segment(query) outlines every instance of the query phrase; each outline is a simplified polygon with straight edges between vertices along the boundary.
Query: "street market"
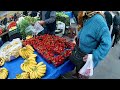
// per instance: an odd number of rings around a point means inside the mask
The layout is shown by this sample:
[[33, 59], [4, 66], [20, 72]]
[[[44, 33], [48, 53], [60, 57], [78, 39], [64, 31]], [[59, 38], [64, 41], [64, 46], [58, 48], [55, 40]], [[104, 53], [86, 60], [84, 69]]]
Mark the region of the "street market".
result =
[[[39, 35], [36, 35], [44, 29], [44, 28], [38, 24], [38, 22], [40, 19], [39, 17], [23, 16], [20, 17], [16, 20], [18, 21], [11, 21], [5, 25], [4, 25], [0, 27], [1, 33], [0, 32], [1, 41], [0, 46], [1, 44], [0, 53], [0, 68], [1, 66], [0, 73], [0, 79], [29, 79], [27, 78], [34, 79], [41, 79], [39, 78], [46, 79], [55, 79], [64, 74], [74, 69], [74, 66], [68, 58], [67, 58], [70, 54], [74, 47], [74, 45], [73, 43], [68, 41], [64, 38], [57, 35], [52, 35], [46, 34], [37, 36]], [[62, 22], [67, 23], [67, 26], [71, 25], [70, 24], [70, 20], [69, 16], [62, 12], [57, 12], [57, 22]], [[59, 34], [60, 30], [63, 29], [61, 33], [64, 34], [65, 28], [61, 28], [59, 24], [58, 29], [57, 31], [56, 29], [56, 33]], [[67, 16], [67, 22], [64, 20]], [[39, 70], [36, 68], [40, 68]], [[62, 16], [62, 20], [61, 18]], [[43, 66], [43, 70], [42, 68]]]
[[120, 27], [119, 23], [120, 17], [120, 11], [4, 11], [0, 11], [0, 79], [89, 79], [93, 76], [98, 75], [99, 78], [99, 74], [93, 73], [97, 71], [100, 73], [96, 68], [101, 61], [103, 62], [101, 68], [103, 67], [106, 57], [113, 48], [119, 43], [120, 37]]

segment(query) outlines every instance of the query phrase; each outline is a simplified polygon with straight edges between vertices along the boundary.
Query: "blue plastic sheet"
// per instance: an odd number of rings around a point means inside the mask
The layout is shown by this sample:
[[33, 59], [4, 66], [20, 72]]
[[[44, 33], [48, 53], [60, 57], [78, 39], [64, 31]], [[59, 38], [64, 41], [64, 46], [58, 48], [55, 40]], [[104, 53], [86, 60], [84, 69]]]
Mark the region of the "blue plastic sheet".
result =
[[[60, 65], [62, 66], [56, 67], [52, 64], [47, 63], [44, 58], [40, 57], [42, 56], [40, 55], [36, 52], [35, 52], [37, 55], [37, 59], [36, 60], [38, 63], [42, 61], [42, 63], [43, 61], [45, 65], [46, 63], [47, 69], [46, 73], [44, 77], [41, 78], [44, 79], [55, 79], [59, 77], [59, 76], [64, 74], [68, 72], [73, 70], [74, 69], [74, 65], [69, 61], [71, 60], [66, 60], [68, 61], [64, 62], [64, 64]], [[23, 72], [20, 67], [20, 66], [24, 61], [24, 59], [20, 57], [10, 62], [6, 62], [3, 67], [7, 68], [9, 72], [8, 79], [15, 79], [17, 74], [21, 74]]]
[[71, 18], [73, 18], [74, 15], [73, 14], [71, 11], [66, 11], [65, 14], [69, 16]]

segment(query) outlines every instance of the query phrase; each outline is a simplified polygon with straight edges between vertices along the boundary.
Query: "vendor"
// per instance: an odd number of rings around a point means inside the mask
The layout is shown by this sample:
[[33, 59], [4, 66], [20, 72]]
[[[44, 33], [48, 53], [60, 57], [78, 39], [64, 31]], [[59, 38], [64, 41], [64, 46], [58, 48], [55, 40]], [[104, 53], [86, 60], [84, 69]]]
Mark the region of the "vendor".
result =
[[42, 34], [55, 34], [56, 24], [56, 11], [41, 11], [40, 13], [40, 17], [41, 21], [39, 21], [39, 24], [43, 26], [44, 28], [44, 30], [40, 33], [37, 35]]

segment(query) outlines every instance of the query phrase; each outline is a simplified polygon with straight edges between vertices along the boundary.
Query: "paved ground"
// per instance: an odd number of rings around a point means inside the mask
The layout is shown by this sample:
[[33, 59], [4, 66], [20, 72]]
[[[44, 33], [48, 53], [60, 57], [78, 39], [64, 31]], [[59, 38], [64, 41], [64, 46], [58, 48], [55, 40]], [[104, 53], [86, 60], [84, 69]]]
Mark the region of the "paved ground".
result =
[[99, 63], [99, 64], [94, 71], [94, 75], [90, 78], [93, 79], [120, 79], [120, 69], [119, 71], [120, 66], [120, 62], [119, 58], [120, 54], [120, 44], [117, 44], [113, 49], [112, 47], [109, 53], [105, 59], [106, 60], [101, 61], [101, 63]]

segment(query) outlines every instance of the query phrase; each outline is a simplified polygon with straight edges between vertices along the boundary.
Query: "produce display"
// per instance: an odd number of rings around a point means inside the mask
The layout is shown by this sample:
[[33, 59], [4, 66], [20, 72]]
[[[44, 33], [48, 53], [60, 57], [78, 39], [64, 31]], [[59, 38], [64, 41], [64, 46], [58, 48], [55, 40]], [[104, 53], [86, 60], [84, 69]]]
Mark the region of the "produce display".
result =
[[19, 58], [19, 51], [22, 47], [22, 43], [20, 39], [18, 38], [16, 39], [12, 39], [14, 40], [10, 42], [6, 42], [5, 45], [4, 43], [0, 49], [0, 59], [4, 59], [6, 61], [10, 61], [16, 59], [18, 56]]
[[[26, 16], [16, 22], [13, 21], [6, 25], [5, 30], [8, 29], [8, 31], [12, 31], [11, 32], [16, 29], [19, 30], [23, 40], [21, 40], [18, 38], [11, 41], [8, 41], [1, 46], [0, 49], [0, 66], [4, 66], [1, 68], [0, 69], [0, 79], [7, 79], [8, 75], [8, 72], [9, 68], [5, 68], [7, 64], [5, 64], [5, 62], [14, 60], [20, 56], [24, 59], [23, 62], [24, 63], [17, 64], [18, 68], [20, 65], [20, 73], [17, 73], [16, 71], [16, 79], [40, 79], [44, 76], [47, 70], [47, 69], [46, 65], [42, 61], [37, 63], [36, 59], [41, 57], [37, 57], [37, 54], [34, 54], [35, 49], [47, 62], [52, 64], [56, 67], [60, 66], [61, 65], [65, 62], [72, 52], [72, 51], [74, 48], [75, 44], [70, 42], [67, 42], [66, 39], [58, 36], [46, 34], [38, 36], [32, 37], [34, 36], [32, 31], [39, 27], [37, 27], [39, 23], [37, 25], [38, 18], [34, 17]], [[57, 12], [56, 15], [57, 16], [56, 21], [60, 21], [64, 22], [68, 27], [70, 23], [70, 19], [68, 15], [67, 15], [63, 12]], [[4, 31], [4, 29], [0, 27], [0, 36]], [[13, 78], [14, 74], [13, 76], [10, 73], [12, 72], [9, 72], [9, 76], [10, 78], [10, 74]], [[11, 69], [14, 68], [13, 66]], [[24, 47], [22, 46], [23, 44], [24, 46]], [[36, 24], [36, 28], [35, 27]], [[36, 33], [35, 35], [37, 35]], [[14, 62], [13, 64], [15, 64]], [[22, 73], [21, 71], [22, 69]]]
[[67, 42], [66, 39], [63, 38], [58, 36], [51, 35], [45, 34], [46, 35], [37, 36], [33, 38], [26, 40], [23, 41], [24, 46], [25, 45], [29, 45], [28, 44], [33, 46], [38, 52], [39, 53], [50, 63], [53, 63], [56, 67], [62, 64], [63, 64], [67, 57], [69, 57], [71, 53], [74, 48], [75, 44], [70, 42]]
[[27, 35], [28, 35], [32, 34], [28, 32], [27, 34], [25, 31], [25, 30], [29, 25], [33, 25], [37, 20], [38, 22], [38, 19], [33, 17], [27, 16], [25, 16], [22, 20], [18, 21], [17, 25], [19, 30], [20, 30], [20, 32], [22, 36], [22, 38], [24, 38], [25, 39]]
[[36, 59], [37, 55], [35, 54], [34, 53], [34, 49], [31, 47], [33, 46], [27, 45], [25, 47], [21, 48], [19, 52], [20, 53], [20, 57], [21, 55], [25, 60], [24, 61], [20, 66], [22, 70], [23, 71], [25, 71], [23, 73], [19, 74], [16, 75], [16, 79], [30, 79], [28, 78], [33, 79], [39, 79], [45, 75], [46, 69], [46, 64], [45, 66], [43, 62], [41, 62], [37, 64]]
[[8, 75], [8, 70], [5, 68], [0, 68], [0, 79], [6, 79]]
[[70, 20], [69, 16], [65, 14], [65, 13], [61, 11], [62, 12], [56, 12], [56, 21], [60, 21], [65, 23], [67, 27], [68, 26], [70, 25]]

